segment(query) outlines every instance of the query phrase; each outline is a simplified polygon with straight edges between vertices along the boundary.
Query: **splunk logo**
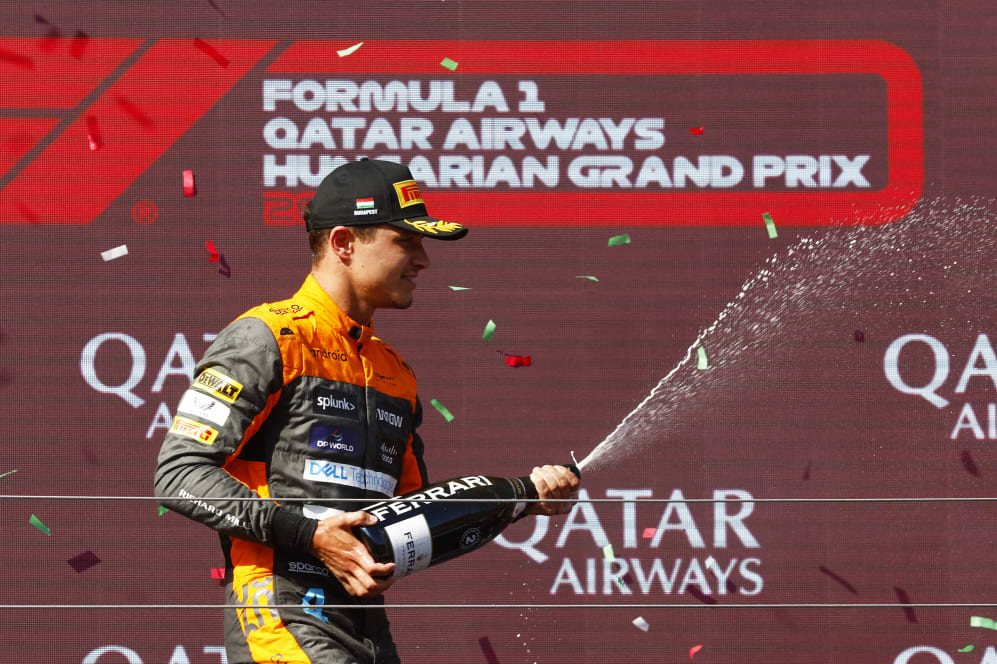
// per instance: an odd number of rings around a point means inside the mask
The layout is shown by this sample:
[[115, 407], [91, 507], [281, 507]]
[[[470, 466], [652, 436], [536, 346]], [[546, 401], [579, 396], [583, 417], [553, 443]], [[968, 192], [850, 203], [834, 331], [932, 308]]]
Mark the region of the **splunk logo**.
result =
[[[653, 489], [607, 489], [605, 498], [622, 499], [621, 503], [591, 503], [586, 489], [580, 489], [578, 502], [569, 514], [553, 545], [553, 549], [562, 549], [571, 544], [597, 553], [608, 544], [616, 545], [615, 558], [596, 555], [580, 558], [564, 555], [551, 582], [549, 594], [589, 595], [688, 594], [702, 596], [736, 594], [751, 596], [761, 593], [764, 586], [760, 558], [737, 551], [728, 554], [728, 548], [759, 549], [760, 544], [746, 522], [754, 510], [753, 496], [748, 491], [737, 489], [713, 490], [711, 544], [704, 538], [701, 521], [696, 520], [681, 489], [673, 489], [667, 502], [638, 505], [639, 500], [653, 497]], [[548, 533], [549, 517], [539, 516], [532, 520], [533, 530], [523, 541], [513, 542], [501, 534], [494, 540], [501, 546], [520, 551], [534, 562], [543, 563], [551, 556], [542, 548]], [[666, 551], [674, 552], [686, 545], [689, 557], [664, 558], [654, 555], [663, 543]], [[603, 523], [622, 523], [622, 542], [616, 532], [609, 538]]]
[[945, 388], [952, 374], [952, 361], [962, 364], [962, 358], [952, 354], [941, 340], [928, 334], [905, 334], [895, 339], [888, 347], [884, 355], [883, 365], [886, 379], [899, 392], [919, 397], [939, 410], [950, 406], [950, 399], [942, 395], [947, 393], [954, 399], [959, 395], [969, 394], [979, 399], [989, 399], [990, 403], [982, 404], [967, 400], [963, 404], [950, 435], [951, 441], [970, 436], [977, 440], [997, 440], [997, 356], [987, 335], [979, 333], [953, 388]]

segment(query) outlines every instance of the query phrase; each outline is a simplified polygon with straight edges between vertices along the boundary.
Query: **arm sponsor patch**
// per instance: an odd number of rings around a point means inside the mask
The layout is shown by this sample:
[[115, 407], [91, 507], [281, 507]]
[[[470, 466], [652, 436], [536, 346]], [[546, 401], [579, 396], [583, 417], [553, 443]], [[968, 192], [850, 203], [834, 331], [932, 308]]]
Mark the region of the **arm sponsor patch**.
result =
[[222, 373], [212, 368], [207, 368], [198, 375], [195, 379], [192, 386], [213, 395], [230, 403], [234, 403], [243, 389], [243, 385]]
[[196, 421], [178, 415], [174, 419], [169, 431], [178, 435], [190, 438], [207, 445], [212, 445], [217, 437], [218, 431], [209, 426]]

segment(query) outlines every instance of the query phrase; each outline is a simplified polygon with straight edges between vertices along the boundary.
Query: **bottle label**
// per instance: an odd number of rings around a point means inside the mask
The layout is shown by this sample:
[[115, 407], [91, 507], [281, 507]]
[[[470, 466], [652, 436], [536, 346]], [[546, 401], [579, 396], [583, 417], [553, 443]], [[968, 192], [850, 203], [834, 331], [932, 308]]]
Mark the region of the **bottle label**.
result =
[[516, 502], [515, 508], [513, 512], [512, 517], [514, 519], [520, 515], [527, 506], [527, 502]]
[[384, 529], [393, 549], [396, 566], [394, 577], [399, 578], [428, 567], [432, 558], [433, 548], [431, 535], [429, 526], [424, 515], [420, 514], [399, 522], [385, 526]]

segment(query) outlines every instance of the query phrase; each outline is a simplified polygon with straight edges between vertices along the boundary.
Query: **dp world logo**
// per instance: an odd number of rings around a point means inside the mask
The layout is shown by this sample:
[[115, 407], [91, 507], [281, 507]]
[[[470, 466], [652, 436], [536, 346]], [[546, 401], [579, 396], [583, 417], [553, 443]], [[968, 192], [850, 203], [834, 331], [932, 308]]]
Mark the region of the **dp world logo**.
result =
[[471, 528], [464, 532], [461, 537], [460, 543], [462, 548], [468, 548], [477, 545], [481, 539], [481, 531], [477, 528]]

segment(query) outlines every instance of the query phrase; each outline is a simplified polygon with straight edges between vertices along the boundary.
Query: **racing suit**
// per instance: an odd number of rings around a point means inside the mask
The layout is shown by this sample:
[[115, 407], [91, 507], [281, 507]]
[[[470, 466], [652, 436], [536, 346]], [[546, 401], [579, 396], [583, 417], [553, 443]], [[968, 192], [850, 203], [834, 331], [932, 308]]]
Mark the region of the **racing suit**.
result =
[[[159, 455], [154, 487], [164, 506], [220, 531], [226, 566], [227, 605], [280, 604], [279, 609], [245, 608], [224, 611], [228, 664], [260, 662], [294, 664], [321, 662], [377, 664], [398, 661], [383, 608], [315, 609], [312, 604], [383, 604], [381, 597], [360, 599], [350, 596], [328, 569], [308, 552], [318, 519], [362, 507], [339, 498], [379, 499], [412, 491], [428, 484], [421, 440], [415, 432], [423, 417], [411, 368], [367, 326], [356, 324], [334, 303], [311, 274], [291, 299], [255, 307], [224, 328], [196, 367], [194, 381], [182, 398]], [[192, 497], [255, 499], [191, 501]], [[309, 502], [281, 502], [281, 498], [310, 498]]]

